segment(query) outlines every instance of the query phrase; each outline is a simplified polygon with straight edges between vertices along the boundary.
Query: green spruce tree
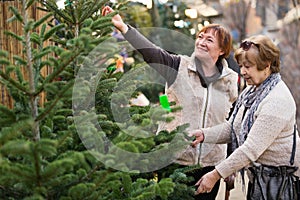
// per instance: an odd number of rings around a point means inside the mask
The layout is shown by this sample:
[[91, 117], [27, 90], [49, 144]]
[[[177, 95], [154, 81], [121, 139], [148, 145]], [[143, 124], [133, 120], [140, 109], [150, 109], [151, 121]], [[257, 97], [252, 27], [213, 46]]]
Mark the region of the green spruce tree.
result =
[[[155, 136], [155, 131], [158, 121], [170, 119], [163, 117], [166, 112], [160, 106], [154, 105], [143, 107], [131, 106], [124, 110], [118, 103], [135, 96], [138, 92], [132, 92], [141, 84], [138, 79], [133, 81], [129, 78], [124, 77], [126, 73], [115, 73], [111, 66], [117, 63], [108, 64], [107, 60], [114, 57], [119, 51], [119, 45], [111, 42], [105, 43], [109, 39], [116, 40], [110, 36], [113, 29], [111, 22], [112, 15], [103, 18], [99, 11], [107, 2], [95, 0], [74, 0], [65, 2], [65, 9], [59, 9], [54, 0], [41, 1], [27, 0], [21, 0], [21, 10], [11, 7], [13, 17], [8, 20], [9, 24], [18, 21], [22, 26], [23, 34], [19, 35], [6, 30], [7, 35], [21, 43], [23, 47], [21, 55], [12, 55], [4, 50], [0, 50], [0, 64], [3, 69], [0, 73], [1, 84], [5, 85], [15, 104], [11, 109], [0, 105], [1, 118], [0, 123], [0, 197], [4, 199], [68, 199], [72, 200], [93, 199], [131, 199], [174, 199], [179, 192], [185, 192], [186, 196], [181, 199], [189, 199], [192, 195], [193, 190], [185, 186], [189, 179], [183, 172], [176, 172], [171, 176], [173, 169], [167, 175], [156, 178], [156, 170], [151, 169], [150, 161], [167, 162], [170, 154], [162, 155], [158, 158], [156, 154], [144, 157], [148, 154], [163, 149], [167, 152], [169, 144], [176, 152], [176, 147], [182, 145], [185, 127], [180, 127], [171, 133], [163, 132]], [[46, 13], [40, 20], [34, 21], [28, 17], [28, 9], [33, 6], [38, 7]], [[139, 75], [146, 70], [144, 63], [137, 63], [130, 71], [130, 76], [135, 74]], [[124, 113], [129, 115], [127, 122], [115, 120], [117, 114], [123, 117]], [[47, 66], [53, 71], [45, 76], [40, 73]], [[41, 94], [45, 95], [45, 103], [40, 103]], [[124, 152], [136, 155], [131, 157], [124, 157]], [[175, 143], [171, 144], [174, 137], [178, 137]], [[117, 8], [121, 10], [124, 5], [119, 4]], [[29, 76], [23, 75], [24, 69]]]

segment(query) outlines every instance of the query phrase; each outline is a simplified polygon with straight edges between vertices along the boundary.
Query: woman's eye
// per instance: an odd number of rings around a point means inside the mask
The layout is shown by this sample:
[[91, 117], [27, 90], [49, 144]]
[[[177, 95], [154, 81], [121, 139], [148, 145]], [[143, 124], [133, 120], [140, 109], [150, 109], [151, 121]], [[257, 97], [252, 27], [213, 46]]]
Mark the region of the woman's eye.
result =
[[245, 67], [244, 68], [248, 69], [252, 66], [244, 65], [239, 65], [239, 68]]

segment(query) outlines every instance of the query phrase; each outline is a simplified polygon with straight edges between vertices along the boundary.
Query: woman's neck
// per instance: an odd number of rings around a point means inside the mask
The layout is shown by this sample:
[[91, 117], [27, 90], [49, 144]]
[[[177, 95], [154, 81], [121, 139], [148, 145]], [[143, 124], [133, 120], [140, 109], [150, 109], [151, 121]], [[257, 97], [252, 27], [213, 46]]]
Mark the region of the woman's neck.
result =
[[196, 67], [200, 67], [203, 69], [200, 71], [203, 71], [203, 75], [206, 77], [210, 77], [217, 73], [218, 71], [217, 66], [216, 68], [216, 64], [211, 61], [211, 62], [200, 61], [199, 59], [196, 59]]
[[217, 73], [218, 71], [216, 65], [210, 66], [202, 65], [202, 67], [204, 74], [206, 77], [210, 77]]

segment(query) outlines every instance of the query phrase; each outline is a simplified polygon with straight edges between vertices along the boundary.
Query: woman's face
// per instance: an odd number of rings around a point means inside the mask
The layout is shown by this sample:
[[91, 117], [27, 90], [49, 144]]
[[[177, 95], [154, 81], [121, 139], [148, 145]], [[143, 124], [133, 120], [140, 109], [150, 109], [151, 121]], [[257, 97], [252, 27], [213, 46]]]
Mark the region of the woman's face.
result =
[[240, 72], [243, 77], [249, 86], [250, 85], [254, 85], [259, 86], [270, 74], [270, 67], [266, 67], [266, 69], [262, 70], [258, 70], [257, 65], [254, 59], [257, 54], [254, 49], [251, 48], [248, 52], [249, 53], [246, 58], [246, 54], [244, 52], [238, 59], [238, 63], [240, 68]]
[[195, 57], [202, 61], [206, 61], [209, 59], [215, 64], [218, 59], [218, 57], [224, 53], [220, 48], [218, 40], [213, 29], [212, 29], [205, 33], [206, 32], [200, 32], [195, 42]]

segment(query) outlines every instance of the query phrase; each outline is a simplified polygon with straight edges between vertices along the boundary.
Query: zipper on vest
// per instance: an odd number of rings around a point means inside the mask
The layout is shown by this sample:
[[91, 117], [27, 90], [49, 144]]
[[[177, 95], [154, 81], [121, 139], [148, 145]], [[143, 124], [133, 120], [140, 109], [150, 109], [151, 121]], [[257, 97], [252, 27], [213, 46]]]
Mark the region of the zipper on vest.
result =
[[[207, 88], [206, 87], [207, 93], [205, 103], [203, 115], [202, 120], [202, 128], [204, 128], [205, 121], [206, 117], [207, 108], [208, 104], [209, 93], [209, 89], [210, 83]], [[202, 143], [200, 143], [199, 148], [198, 164], [199, 166], [200, 162], [202, 147]]]
[[204, 126], [206, 117], [208, 103], [209, 93], [209, 87], [207, 87], [207, 92], [205, 104], [204, 109], [202, 121], [202, 128], [206, 127]]

